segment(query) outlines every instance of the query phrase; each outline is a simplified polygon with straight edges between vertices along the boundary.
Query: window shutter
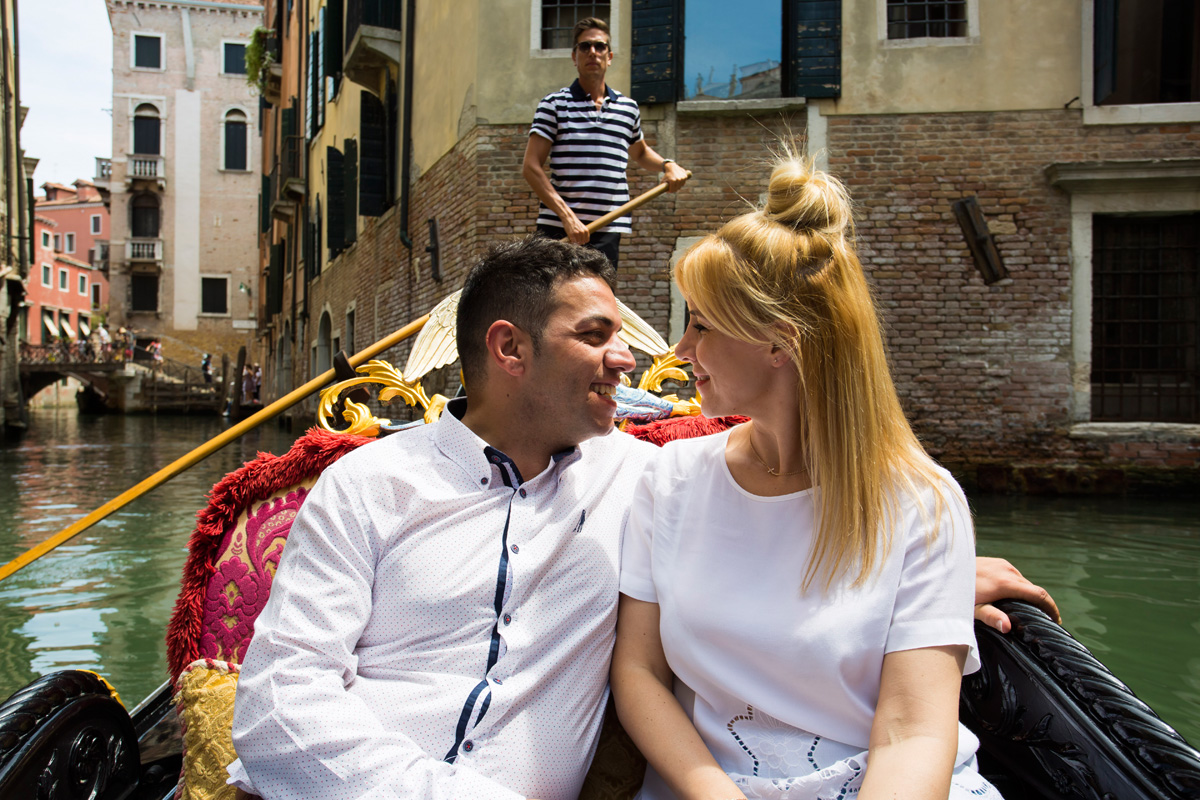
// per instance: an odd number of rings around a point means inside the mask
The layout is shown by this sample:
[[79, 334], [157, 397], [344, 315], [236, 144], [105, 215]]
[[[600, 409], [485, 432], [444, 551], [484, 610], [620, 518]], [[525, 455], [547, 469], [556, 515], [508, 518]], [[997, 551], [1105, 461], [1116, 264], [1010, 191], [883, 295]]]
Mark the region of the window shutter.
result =
[[631, 97], [639, 103], [654, 103], [675, 102], [678, 98], [680, 67], [682, 57], [683, 25], [683, 9], [681, 0], [634, 0], [632, 11]]
[[311, 280], [315, 275], [314, 269], [315, 251], [316, 251], [314, 231], [315, 225], [313, 220], [309, 219], [306, 208], [304, 218], [302, 249], [302, 256], [305, 266], [305, 274], [306, 280]]
[[331, 258], [341, 252], [345, 246], [345, 168], [343, 154], [334, 147], [326, 147], [327, 196], [326, 239]]
[[247, 133], [245, 121], [226, 121], [225, 126], [225, 170], [247, 170]]
[[313, 66], [313, 73], [317, 120], [316, 121], [317, 129], [322, 128], [324, 121], [324, 106], [326, 101], [324, 71], [323, 65], [324, 59], [322, 47], [326, 38], [325, 22], [326, 18], [326, 9], [323, 5], [319, 10], [318, 17], [318, 28]]
[[315, 83], [314, 76], [316, 72], [313, 68], [315, 61], [315, 32], [310, 32], [308, 39], [307, 62], [309, 72], [305, 84], [305, 125], [306, 137], [310, 141], [315, 137], [316, 131], [315, 125], [314, 92]]
[[295, 120], [296, 112], [294, 106], [281, 109], [281, 136], [285, 138], [295, 135]]
[[1095, 0], [1094, 6], [1093, 81], [1093, 104], [1100, 105], [1107, 101], [1115, 89], [1117, 62], [1116, 46], [1117, 36], [1117, 0]]
[[283, 270], [284, 243], [271, 245], [267, 285], [267, 315], [281, 314], [282, 308], [283, 284]]
[[347, 246], [356, 242], [357, 232], [358, 168], [358, 148], [356, 139], [346, 139], [345, 144], [344, 169], [343, 173], [345, 182], [344, 195], [344, 241]]
[[360, 133], [362, 145], [359, 185], [359, 209], [362, 216], [378, 217], [388, 207], [390, 198], [387, 194], [387, 145], [386, 114], [383, 103], [371, 93], [364, 90], [361, 94], [360, 115]]
[[841, 63], [841, 0], [785, 0], [786, 8], [784, 45], [790, 85], [784, 87], [786, 95], [809, 98], [840, 97]]
[[260, 206], [260, 231], [264, 233], [270, 230], [271, 219], [270, 208], [272, 198], [270, 198], [270, 181], [269, 176], [265, 175], [261, 179]]
[[[397, 195], [398, 183], [397, 169], [399, 164], [399, 95], [396, 82], [389, 79], [387, 89], [387, 110], [386, 131], [387, 135], [385, 157], [387, 182], [385, 194], [388, 206]], [[407, 221], [402, 221], [402, 227], [406, 225]]]
[[342, 69], [342, 54], [343, 5], [342, 0], [328, 0], [325, 7], [326, 13], [326, 27], [323, 34], [324, 44], [324, 75], [334, 78], [334, 93], [336, 93], [336, 80]]

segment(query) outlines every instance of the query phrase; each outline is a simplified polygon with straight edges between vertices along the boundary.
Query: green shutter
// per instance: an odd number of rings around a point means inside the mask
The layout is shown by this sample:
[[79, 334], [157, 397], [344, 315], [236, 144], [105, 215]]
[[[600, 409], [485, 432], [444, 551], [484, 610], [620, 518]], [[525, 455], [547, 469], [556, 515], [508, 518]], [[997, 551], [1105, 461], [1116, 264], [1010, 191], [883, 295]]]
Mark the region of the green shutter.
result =
[[388, 180], [386, 113], [383, 103], [371, 93], [364, 90], [361, 94], [360, 115], [361, 159], [359, 171], [359, 210], [362, 216], [379, 217], [389, 205], [390, 198], [387, 194]]
[[840, 0], [785, 0], [785, 61], [790, 67], [787, 76], [789, 83], [784, 89], [786, 95], [809, 98], [840, 97], [842, 4]]
[[634, 0], [632, 12], [631, 97], [639, 103], [653, 103], [674, 102], [679, 99], [679, 94], [683, 39], [683, 0]]
[[347, 246], [356, 242], [357, 236], [358, 164], [357, 141], [353, 139], [346, 139], [345, 144], [344, 167], [343, 173], [345, 182], [344, 197], [344, 241]]
[[342, 153], [333, 147], [326, 147], [326, 172], [327, 178], [326, 191], [327, 199], [326, 222], [326, 240], [331, 259], [345, 248], [345, 196], [344, 159]]

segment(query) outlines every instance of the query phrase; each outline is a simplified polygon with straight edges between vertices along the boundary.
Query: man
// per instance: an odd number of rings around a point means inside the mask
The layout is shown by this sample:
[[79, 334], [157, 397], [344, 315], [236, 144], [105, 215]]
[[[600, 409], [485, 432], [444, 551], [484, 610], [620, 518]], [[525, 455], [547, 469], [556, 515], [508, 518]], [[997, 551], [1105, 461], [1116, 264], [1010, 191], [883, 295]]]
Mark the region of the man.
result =
[[[608, 24], [599, 18], [584, 18], [574, 28], [572, 59], [579, 76], [573, 84], [543, 98], [537, 109], [524, 156], [523, 175], [541, 201], [536, 229], [545, 236], [562, 238], [600, 250], [617, 267], [621, 234], [631, 232], [629, 215], [624, 215], [590, 236], [586, 225], [630, 200], [625, 171], [630, 158], [648, 171], [662, 172], [671, 192], [679, 191], [687, 178], [685, 170], [672, 160], [664, 158], [646, 144], [642, 134], [638, 103], [607, 86], [604, 78], [613, 58]], [[553, 179], [544, 169], [548, 158]]]
[[[537, 236], [492, 250], [470, 273], [459, 302], [457, 338], [469, 399], [452, 400], [438, 423], [406, 430], [359, 448], [326, 470], [300, 510], [241, 672], [233, 726], [234, 744], [242, 760], [229, 767], [233, 783], [268, 798], [576, 798], [594, 751], [602, 720], [617, 601], [620, 535], [640, 468], [655, 448], [613, 430], [614, 389], [635, 361], [618, 335], [622, 323], [611, 289], [616, 271], [598, 252]], [[995, 597], [1012, 596], [1026, 586], [994, 567]]]

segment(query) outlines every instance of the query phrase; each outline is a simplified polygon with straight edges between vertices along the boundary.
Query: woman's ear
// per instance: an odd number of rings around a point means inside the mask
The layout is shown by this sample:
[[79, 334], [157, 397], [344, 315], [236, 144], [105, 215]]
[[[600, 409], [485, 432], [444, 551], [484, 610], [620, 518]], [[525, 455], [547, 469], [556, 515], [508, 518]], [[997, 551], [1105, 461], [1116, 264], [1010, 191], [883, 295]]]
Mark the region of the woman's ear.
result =
[[489, 360], [499, 368], [503, 373], [514, 376], [523, 374], [528, 363], [528, 358], [532, 351], [532, 344], [527, 334], [518, 326], [505, 320], [496, 320], [488, 329], [485, 339]]

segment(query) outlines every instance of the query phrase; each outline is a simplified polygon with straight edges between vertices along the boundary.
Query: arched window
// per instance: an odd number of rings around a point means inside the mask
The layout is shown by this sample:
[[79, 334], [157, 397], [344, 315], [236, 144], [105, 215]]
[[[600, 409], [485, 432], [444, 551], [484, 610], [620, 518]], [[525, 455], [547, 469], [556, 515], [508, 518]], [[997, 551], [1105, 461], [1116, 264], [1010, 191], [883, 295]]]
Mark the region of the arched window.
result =
[[248, 161], [247, 156], [247, 125], [245, 112], [237, 110], [232, 110], [226, 113], [224, 121], [224, 170], [246, 170]]
[[161, 154], [160, 120], [158, 109], [153, 105], [146, 102], [136, 107], [133, 125], [133, 154], [156, 155]]
[[325, 312], [321, 317], [319, 324], [314, 366], [314, 377], [327, 371], [332, 367], [331, 338], [332, 323], [329, 313]]
[[131, 202], [131, 233], [134, 238], [155, 238], [159, 237], [160, 221], [160, 211], [157, 197], [150, 193], [142, 193], [134, 196]]

